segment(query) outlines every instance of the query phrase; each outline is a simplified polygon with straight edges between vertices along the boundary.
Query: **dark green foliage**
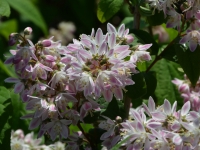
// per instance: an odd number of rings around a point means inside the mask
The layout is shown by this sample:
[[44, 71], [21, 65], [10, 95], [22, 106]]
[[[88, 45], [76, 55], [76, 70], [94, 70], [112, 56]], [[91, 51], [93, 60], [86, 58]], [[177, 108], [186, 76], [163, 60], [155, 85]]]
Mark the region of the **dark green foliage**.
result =
[[159, 47], [158, 45], [151, 35], [147, 32], [146, 31], [133, 29], [134, 30], [130, 30], [130, 34], [131, 33], [135, 34], [136, 37], [142, 41], [143, 41], [143, 44], [151, 44], [151, 43], [153, 44], [150, 49], [151, 50], [151, 54], [154, 55], [156, 55], [158, 53]]
[[163, 12], [161, 11], [159, 12], [156, 10], [154, 15], [150, 16], [147, 17], [147, 20], [150, 26], [155, 26], [163, 24], [165, 21], [166, 20]]
[[178, 44], [176, 44], [176, 52], [178, 59], [178, 61], [192, 84], [193, 85], [195, 86], [198, 79], [199, 79], [200, 73], [200, 49], [199, 45], [198, 48], [193, 52], [190, 51], [189, 48], [186, 47], [182, 45]]
[[3, 148], [7, 150], [11, 149], [10, 148], [10, 142], [11, 130], [15, 130], [20, 129], [22, 128], [25, 132], [26, 133], [28, 129], [28, 124], [26, 121], [18, 119], [21, 117], [21, 116], [26, 114], [23, 103], [20, 101], [19, 96], [20, 95], [15, 94], [12, 92], [11, 92], [4, 87], [0, 87], [0, 121], [1, 119], [0, 128], [0, 149]]
[[99, 4], [98, 5], [97, 12], [97, 16], [100, 22], [101, 21], [103, 23], [107, 21], [115, 14], [119, 11], [123, 3], [123, 0], [100, 0]]

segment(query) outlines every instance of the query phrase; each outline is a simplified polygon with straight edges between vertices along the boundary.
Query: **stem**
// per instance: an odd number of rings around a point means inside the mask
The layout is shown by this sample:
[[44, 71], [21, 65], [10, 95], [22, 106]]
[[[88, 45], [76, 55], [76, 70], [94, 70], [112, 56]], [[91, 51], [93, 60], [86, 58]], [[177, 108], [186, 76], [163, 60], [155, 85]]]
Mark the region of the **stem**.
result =
[[85, 132], [80, 123], [79, 121], [77, 125], [77, 126], [81, 131], [85, 137], [88, 141], [92, 149], [93, 150], [97, 149], [96, 148], [96, 147], [93, 142], [92, 142], [90, 138]]
[[171, 44], [170, 42], [165, 49], [157, 56], [156, 57], [155, 59], [148, 68], [147, 67], [146, 73], [150, 71], [150, 70], [155, 64], [155, 63], [161, 59], [162, 59], [162, 55], [168, 48], [172, 46], [172, 45], [176, 40], [178, 38], [175, 38], [172, 42], [171, 40]]
[[126, 95], [124, 104], [125, 114], [125, 120], [127, 120], [129, 115], [130, 106], [131, 102], [131, 98], [130, 98]]
[[133, 28], [135, 29], [139, 29], [140, 27], [140, 20], [141, 16], [139, 11], [139, 7], [137, 6], [136, 6], [134, 11], [134, 15]]

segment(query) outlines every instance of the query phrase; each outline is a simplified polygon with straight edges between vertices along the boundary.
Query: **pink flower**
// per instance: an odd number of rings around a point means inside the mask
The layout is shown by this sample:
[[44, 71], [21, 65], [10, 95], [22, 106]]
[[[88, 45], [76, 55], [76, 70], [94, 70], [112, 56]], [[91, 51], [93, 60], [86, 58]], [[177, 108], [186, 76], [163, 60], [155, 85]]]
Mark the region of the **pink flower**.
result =
[[181, 39], [179, 43], [181, 44], [188, 43], [189, 45], [189, 47], [192, 52], [196, 50], [198, 44], [199, 46], [200, 42], [200, 32], [197, 30], [193, 30], [191, 31], [190, 31]]
[[64, 139], [68, 138], [69, 132], [68, 125], [70, 125], [72, 121], [70, 120], [60, 119], [62, 120], [55, 120], [46, 124], [44, 127], [45, 131], [46, 129], [47, 131], [51, 137], [51, 138], [54, 142], [57, 136], [58, 134], [60, 139], [62, 138], [66, 138]]

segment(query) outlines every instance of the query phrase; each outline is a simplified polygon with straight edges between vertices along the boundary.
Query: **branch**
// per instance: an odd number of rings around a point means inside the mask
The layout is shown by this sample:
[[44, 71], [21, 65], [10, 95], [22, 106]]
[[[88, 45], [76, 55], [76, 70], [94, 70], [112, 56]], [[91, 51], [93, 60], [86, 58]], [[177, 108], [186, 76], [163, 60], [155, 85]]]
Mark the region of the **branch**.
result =
[[162, 59], [162, 55], [167, 49], [168, 51], [168, 47], [169, 48], [173, 45], [177, 38], [177, 37], [172, 41], [171, 41], [163, 51], [157, 56], [156, 57], [155, 59], [148, 68], [147, 67], [146, 73], [150, 71], [150, 70], [155, 64], [155, 63], [161, 59]]
[[129, 115], [130, 106], [131, 102], [131, 99], [126, 95], [124, 102], [125, 116], [125, 120], [127, 120]]
[[87, 132], [86, 134], [80, 123], [79, 121], [77, 125], [77, 126], [81, 131], [89, 143], [92, 149], [93, 150], [97, 149], [96, 148], [96, 147], [93, 142], [92, 142], [90, 138], [87, 134]]

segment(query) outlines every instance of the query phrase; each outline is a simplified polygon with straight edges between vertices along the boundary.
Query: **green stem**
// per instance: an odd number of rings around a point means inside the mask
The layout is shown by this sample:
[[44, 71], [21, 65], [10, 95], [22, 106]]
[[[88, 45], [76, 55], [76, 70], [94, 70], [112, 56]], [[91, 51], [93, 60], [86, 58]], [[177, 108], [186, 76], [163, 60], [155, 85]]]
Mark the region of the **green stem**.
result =
[[173, 45], [177, 38], [174, 39], [174, 40], [170, 42], [164, 50], [157, 56], [156, 57], [155, 59], [148, 68], [147, 67], [146, 73], [150, 71], [151, 68], [155, 65], [157, 61], [161, 60], [162, 58], [163, 53], [165, 52]]

